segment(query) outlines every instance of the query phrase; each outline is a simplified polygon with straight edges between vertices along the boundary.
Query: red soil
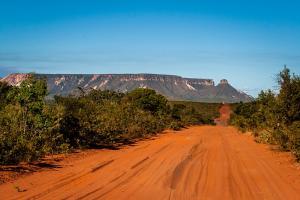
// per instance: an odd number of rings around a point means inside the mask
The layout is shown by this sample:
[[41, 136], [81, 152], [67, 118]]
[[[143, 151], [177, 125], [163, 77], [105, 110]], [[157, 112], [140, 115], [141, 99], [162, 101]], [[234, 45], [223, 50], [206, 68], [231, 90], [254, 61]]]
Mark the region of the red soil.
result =
[[[176, 132], [168, 132], [150, 140], [141, 141], [132, 146], [125, 147], [119, 150], [95, 150], [78, 159], [72, 159], [64, 160], [59, 163], [61, 167], [42, 171], [21, 177], [17, 180], [0, 185], [0, 199], [118, 199], [147, 199], [151, 200], [156, 199], [283, 199], [300, 199], [300, 170], [294, 162], [290, 154], [270, 150], [270, 146], [255, 143], [252, 136], [238, 133], [234, 127], [218, 126], [199, 126]], [[220, 109], [222, 114], [219, 119], [221, 123], [228, 119], [230, 108], [226, 105]]]
[[220, 117], [216, 119], [215, 118], [215, 123], [218, 125], [222, 125], [224, 126], [228, 124], [228, 120], [230, 119], [231, 110], [230, 105], [226, 104], [225, 104], [220, 108], [219, 113], [220, 111]]

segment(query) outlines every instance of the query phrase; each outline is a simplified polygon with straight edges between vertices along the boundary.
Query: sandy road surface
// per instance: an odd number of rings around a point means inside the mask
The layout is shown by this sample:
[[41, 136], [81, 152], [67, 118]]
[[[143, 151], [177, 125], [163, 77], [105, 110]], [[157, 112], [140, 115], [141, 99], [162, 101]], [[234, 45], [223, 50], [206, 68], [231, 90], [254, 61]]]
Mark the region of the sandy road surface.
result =
[[251, 136], [238, 134], [235, 128], [222, 126], [203, 126], [201, 127], [193, 127], [176, 133], [170, 132], [163, 134], [152, 140], [141, 141], [133, 146], [123, 148], [119, 150], [98, 150], [86, 157], [66, 163], [62, 162], [63, 167], [35, 173], [21, 178], [13, 182], [0, 185], [0, 199], [126, 199], [147, 199], [151, 200], [164, 199], [286, 199], [300, 199], [300, 170], [291, 162], [288, 154], [271, 151], [268, 145], [256, 144]]

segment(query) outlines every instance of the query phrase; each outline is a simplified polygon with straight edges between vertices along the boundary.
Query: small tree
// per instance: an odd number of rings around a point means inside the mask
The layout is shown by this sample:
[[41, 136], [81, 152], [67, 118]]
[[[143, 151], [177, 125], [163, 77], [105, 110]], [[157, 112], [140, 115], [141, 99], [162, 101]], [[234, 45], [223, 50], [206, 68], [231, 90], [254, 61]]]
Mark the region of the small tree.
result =
[[285, 67], [282, 72], [279, 73], [278, 78], [278, 83], [280, 87], [280, 92], [278, 96], [279, 111], [280, 111], [282, 121], [288, 124], [290, 124], [294, 121], [296, 120], [300, 120], [300, 77], [295, 75], [295, 74], [291, 75], [289, 69]]
[[[32, 75], [27, 80], [23, 81], [19, 87], [12, 87], [9, 91], [7, 96], [10, 103], [2, 111], [0, 119], [1, 135], [1, 148], [4, 149], [3, 156], [0, 160], [3, 162], [16, 162], [24, 160], [28, 161], [36, 159], [41, 156], [49, 150], [49, 134], [49, 129], [52, 125], [52, 120], [46, 112], [47, 111], [44, 99], [47, 93], [47, 86], [45, 80], [37, 79]], [[4, 155], [10, 155], [7, 157]]]
[[1, 82], [0, 80], [0, 110], [1, 110], [7, 105], [8, 101], [8, 100], [7, 96], [12, 87], [7, 84], [6, 82]]
[[168, 106], [168, 101], [165, 97], [161, 95], [156, 93], [155, 91], [156, 90], [139, 88], [132, 91], [126, 95], [126, 100], [130, 101], [131, 102], [139, 108], [152, 113], [153, 114], [157, 114], [162, 113], [167, 111], [169, 107]]

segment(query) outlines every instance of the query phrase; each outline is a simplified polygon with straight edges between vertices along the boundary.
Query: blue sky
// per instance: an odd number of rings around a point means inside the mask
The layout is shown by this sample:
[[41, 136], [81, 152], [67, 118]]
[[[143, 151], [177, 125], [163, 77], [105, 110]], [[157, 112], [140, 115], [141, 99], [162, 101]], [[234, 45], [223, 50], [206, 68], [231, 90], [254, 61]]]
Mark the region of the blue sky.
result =
[[42, 1], [38, 0], [0, 0], [0, 76], [4, 76], [9, 73], [17, 72], [58, 73], [153, 73], [174, 74], [186, 77], [213, 78], [216, 82], [223, 78], [228, 79], [232, 85], [255, 96], [259, 90], [275, 87], [275, 74], [279, 72], [285, 63], [295, 74], [300, 74], [300, 16], [299, 11], [300, 3], [296, 1], [273, 1], [269, 0], [235, 1], [197, 0], [173, 1], [141, 1], [111, 0], [107, 1], [95, 0], [46, 0]]

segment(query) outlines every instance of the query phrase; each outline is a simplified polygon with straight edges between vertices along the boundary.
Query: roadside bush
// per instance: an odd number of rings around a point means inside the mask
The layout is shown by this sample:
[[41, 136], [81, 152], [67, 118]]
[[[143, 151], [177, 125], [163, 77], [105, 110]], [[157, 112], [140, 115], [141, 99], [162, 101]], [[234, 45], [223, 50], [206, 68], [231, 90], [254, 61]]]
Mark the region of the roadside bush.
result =
[[79, 148], [100, 147], [128, 143], [136, 139], [150, 136], [159, 132], [167, 128], [172, 128], [178, 130], [182, 127], [197, 124], [211, 123], [210, 119], [205, 118], [194, 108], [190, 106], [178, 105], [170, 106], [167, 99], [153, 90], [149, 89], [137, 89], [125, 94], [112, 91], [105, 91], [93, 90], [86, 94], [80, 87], [80, 95], [67, 97], [55, 96], [53, 101], [44, 101], [47, 94], [47, 88], [46, 81], [42, 79], [38, 79], [31, 75], [28, 79], [21, 83], [20, 87], [12, 87], [0, 82], [0, 164], [15, 164], [24, 161], [30, 162], [38, 159], [47, 154], [52, 154], [62, 152], [68, 152], [74, 149]]
[[243, 131], [251, 130], [257, 138], [257, 141], [261, 141], [279, 145], [284, 150], [289, 150], [293, 152], [297, 159], [300, 159], [300, 77], [295, 74], [291, 75], [289, 70], [285, 67], [278, 75], [278, 82], [280, 89], [278, 95], [275, 95], [271, 90], [263, 91], [259, 94], [257, 99], [253, 102], [247, 103], [241, 103], [237, 105], [231, 118], [231, 124], [236, 126]]
[[157, 94], [154, 90], [150, 89], [139, 88], [130, 92], [125, 96], [124, 100], [129, 102], [133, 104], [135, 106], [143, 110], [151, 112], [151, 113], [156, 115], [163, 114], [169, 110], [168, 104], [168, 100], [163, 96], [159, 94]]
[[295, 121], [289, 126], [288, 131], [288, 137], [289, 143], [288, 149], [290, 149], [296, 156], [299, 161], [300, 159], [300, 121]]
[[7, 95], [10, 90], [11, 90], [11, 85], [10, 87], [7, 83], [3, 82], [0, 81], [0, 110], [1, 110], [7, 105], [8, 101]]
[[194, 125], [209, 124], [214, 125], [214, 122], [212, 118], [205, 117], [196, 110], [195, 107], [194, 107], [190, 105], [187, 106], [183, 104], [179, 103], [176, 103], [172, 105], [171, 112], [171, 119], [170, 128], [174, 129], [175, 130], [180, 130], [180, 129], [185, 127], [186, 126]]
[[14, 88], [8, 93], [6, 98], [9, 99], [9, 104], [5, 106], [0, 115], [0, 146], [1, 152], [0, 159], [0, 163], [4, 164], [9, 163], [17, 163], [20, 161], [31, 161], [39, 158], [49, 151], [53, 147], [51, 135], [48, 133], [52, 130], [49, 128], [53, 126], [51, 118], [47, 114], [47, 107], [44, 103], [44, 98], [46, 94], [46, 85], [44, 81], [31, 78], [22, 83], [19, 88]]

